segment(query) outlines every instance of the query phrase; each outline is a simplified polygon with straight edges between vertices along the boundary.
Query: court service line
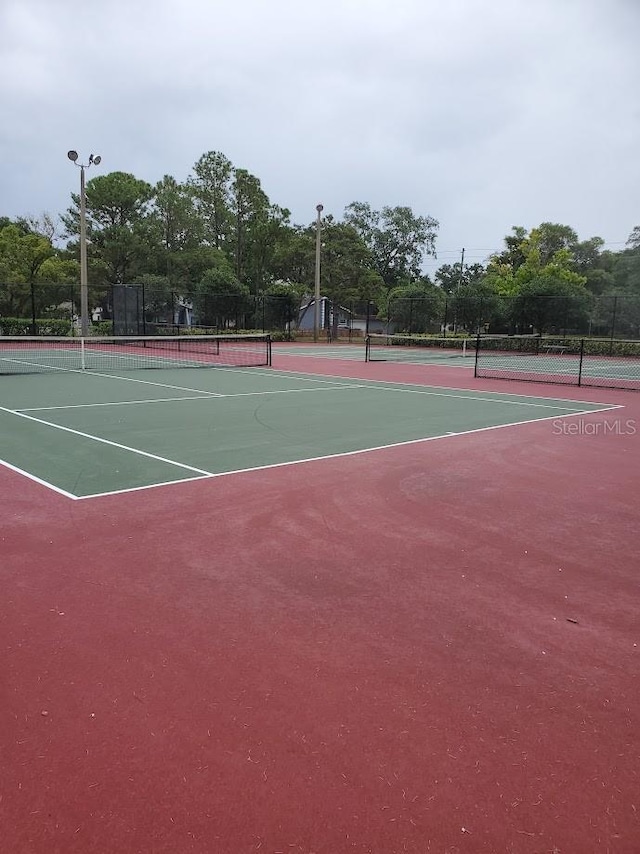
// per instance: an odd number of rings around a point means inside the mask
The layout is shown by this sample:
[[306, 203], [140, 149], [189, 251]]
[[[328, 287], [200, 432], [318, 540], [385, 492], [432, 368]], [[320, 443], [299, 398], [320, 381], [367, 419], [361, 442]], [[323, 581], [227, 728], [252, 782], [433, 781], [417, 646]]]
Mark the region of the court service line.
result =
[[[369, 383], [335, 383], [325, 382], [323, 388], [280, 389], [263, 391], [228, 393], [210, 393], [204, 392], [195, 396], [185, 396], [172, 398], [146, 399], [123, 401], [102, 402], [41, 407], [27, 407], [10, 410], [15, 413], [80, 409], [110, 406], [114, 407], [121, 406], [202, 400], [219, 399], [287, 394], [311, 393], [347, 389], [358, 389], [416, 394], [507, 405], [564, 410], [569, 410], [576, 413], [583, 412], [583, 408], [570, 407], [565, 404], [576, 401], [567, 401], [563, 403], [561, 399], [547, 398], [547, 400], [556, 400], [560, 405], [541, 403], [546, 398], [537, 398], [534, 402], [523, 400], [513, 400], [463, 394], [447, 394], [415, 388], [391, 385], [377, 385]], [[619, 404], [595, 404], [603, 407], [599, 412], [624, 407]], [[166, 386], [174, 388], [181, 388], [176, 386]]]
[[[598, 414], [604, 410], [596, 410], [567, 413], [563, 415], [553, 415], [525, 420], [454, 432], [448, 432], [438, 435], [349, 451], [323, 455], [314, 457], [287, 461], [271, 464], [227, 471], [212, 473], [205, 477], [181, 480], [176, 483], [192, 480], [205, 480], [248, 473], [259, 472], [266, 470], [283, 468], [295, 465], [355, 456], [444, 439], [475, 434], [499, 429], [573, 417], [577, 415]], [[143, 491], [171, 484], [163, 482], [77, 497], [76, 500], [87, 500]]]
[[79, 409], [101, 407], [134, 405], [150, 403], [157, 403], [183, 401], [204, 400], [212, 400], [211, 396], [200, 395], [198, 396], [188, 396], [151, 399], [130, 400], [126, 401], [99, 402], [89, 403], [52, 406], [20, 408], [13, 410], [16, 413], [23, 413], [43, 411], [50, 411]]
[[82, 372], [78, 370], [70, 368], [60, 368], [62, 367], [36, 362], [14, 358], [3, 355], [0, 359], [0, 363], [5, 362], [13, 364], [25, 365], [26, 366], [40, 368], [46, 367], [47, 370], [67, 372]]
[[157, 455], [128, 446], [71, 428], [46, 421], [42, 419], [0, 406], [0, 410], [17, 417], [32, 421], [54, 429], [70, 433], [103, 444], [113, 447], [180, 468], [205, 476], [210, 477], [213, 473]]
[[[145, 399], [126, 401], [102, 402], [42, 407], [19, 408], [11, 411], [17, 413], [25, 413], [29, 412], [80, 409], [111, 406], [113, 407], [133, 405], [202, 400], [211, 400], [212, 396], [187, 396], [171, 398]], [[333, 386], [322, 388], [311, 388], [287, 389], [253, 392], [244, 392], [216, 395], [214, 399], [223, 399], [250, 396], [257, 396], [300, 393], [313, 393], [317, 394], [326, 391], [367, 387], [360, 384], [349, 385], [343, 384], [337, 384]]]
[[[103, 378], [119, 380], [149, 385], [176, 390], [192, 392], [206, 396], [217, 397], [223, 396], [220, 393], [199, 389], [141, 379], [134, 378], [126, 376], [112, 375], [91, 370], [89, 371], [74, 371], [86, 376], [95, 376]], [[158, 370], [162, 370], [160, 367]], [[195, 370], [199, 370], [197, 367]]]
[[[46, 365], [47, 369], [55, 372], [57, 371], [66, 374], [78, 374], [85, 377], [94, 376], [115, 380], [119, 380], [138, 383], [176, 390], [195, 392], [204, 395], [214, 397], [223, 396], [218, 393], [209, 391], [202, 389], [197, 389], [164, 383], [118, 375], [117, 373], [113, 375], [91, 370], [85, 370]], [[43, 366], [39, 363], [5, 358], [0, 361], [7, 361], [19, 364], [42, 368]], [[181, 366], [177, 366], [176, 369], [185, 369]], [[213, 367], [205, 365], [204, 367]]]

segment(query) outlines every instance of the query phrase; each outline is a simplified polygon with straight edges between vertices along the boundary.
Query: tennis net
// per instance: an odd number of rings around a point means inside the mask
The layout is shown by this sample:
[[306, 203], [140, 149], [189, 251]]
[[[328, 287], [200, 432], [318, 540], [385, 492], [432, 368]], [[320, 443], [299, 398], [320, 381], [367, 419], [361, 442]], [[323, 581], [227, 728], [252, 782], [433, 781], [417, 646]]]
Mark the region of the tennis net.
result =
[[444, 337], [435, 338], [395, 334], [391, 335], [373, 334], [367, 336], [365, 361], [424, 362], [462, 358], [474, 355], [476, 342], [474, 338]]
[[477, 340], [474, 376], [481, 378], [509, 379], [533, 382], [629, 389], [640, 389], [640, 341], [544, 336], [483, 336]]
[[243, 367], [271, 366], [271, 340], [268, 334], [229, 335], [205, 335], [68, 338], [38, 337], [0, 337], [0, 374], [25, 374], [64, 371], [89, 371], [100, 372], [172, 368], [198, 368], [222, 366]]

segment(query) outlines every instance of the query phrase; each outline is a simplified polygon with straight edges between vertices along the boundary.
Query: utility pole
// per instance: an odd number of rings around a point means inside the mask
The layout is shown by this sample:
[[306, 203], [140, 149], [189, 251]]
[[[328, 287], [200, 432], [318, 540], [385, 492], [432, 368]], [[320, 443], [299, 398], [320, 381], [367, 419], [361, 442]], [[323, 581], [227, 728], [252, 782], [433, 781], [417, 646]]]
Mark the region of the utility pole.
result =
[[78, 163], [78, 153], [74, 150], [70, 150], [67, 154], [69, 160], [80, 168], [80, 227], [79, 231], [80, 243], [80, 300], [81, 304], [80, 311], [81, 337], [87, 337], [89, 333], [88, 279], [87, 258], [86, 211], [85, 170], [93, 165], [98, 166], [102, 160], [100, 156], [91, 154], [87, 164]]
[[464, 262], [465, 248], [462, 248], [461, 256], [460, 269], [458, 281], [458, 286], [456, 287], [460, 288], [462, 284], [463, 270]]
[[454, 325], [454, 333], [457, 332], [458, 307], [458, 292], [462, 284], [463, 270], [465, 250], [463, 246], [462, 250], [459, 275], [456, 290], [456, 300], [455, 304]]
[[316, 206], [317, 215], [316, 222], [316, 242], [315, 265], [315, 282], [314, 305], [314, 342], [317, 342], [319, 337], [320, 313], [320, 275], [321, 253], [321, 214], [324, 206], [321, 203]]

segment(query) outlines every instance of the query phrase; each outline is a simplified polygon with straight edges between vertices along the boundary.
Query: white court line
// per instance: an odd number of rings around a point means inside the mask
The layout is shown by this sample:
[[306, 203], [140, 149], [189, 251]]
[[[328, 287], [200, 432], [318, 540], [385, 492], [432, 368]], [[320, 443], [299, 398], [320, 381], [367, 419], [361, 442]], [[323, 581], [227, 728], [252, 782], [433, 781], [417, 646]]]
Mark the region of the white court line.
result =
[[73, 495], [52, 484], [1, 460], [1, 464], [18, 473], [73, 500], [84, 500], [134, 492], [196, 480], [206, 480], [236, 474], [248, 473], [323, 460], [352, 456], [399, 447], [424, 443], [435, 440], [473, 434], [502, 428], [532, 424], [553, 419], [595, 414], [619, 408], [616, 404], [606, 408], [569, 412], [563, 415], [548, 416], [456, 432], [449, 431], [439, 435], [350, 451], [266, 465], [215, 473], [205, 471], [180, 463], [69, 428], [54, 424], [1, 406], [0, 410], [48, 426], [156, 460], [184, 469], [193, 471], [200, 476], [168, 481], [158, 482], [142, 486], [81, 496]]
[[[359, 389], [444, 397], [454, 399], [469, 400], [506, 405], [563, 410], [570, 409], [575, 412], [582, 412], [583, 408], [579, 409], [565, 405], [557, 405], [519, 400], [508, 400], [468, 395], [442, 394], [417, 388], [407, 388], [391, 386], [379, 386], [362, 383], [352, 384], [343, 383], [339, 384], [332, 384], [326, 383], [324, 388], [279, 389], [267, 391], [209, 394], [171, 398], [148, 399], [53, 406], [20, 408], [11, 411], [17, 413], [79, 409], [110, 406], [114, 407], [123, 406], [200, 400], [223, 399], [287, 394], [312, 393], [348, 389]], [[606, 407], [607, 409], [622, 408], [622, 405], [612, 405]]]
[[[383, 390], [404, 391], [428, 395], [509, 404], [513, 403], [531, 406], [539, 406], [559, 409], [568, 407], [553, 407], [549, 405], [507, 400], [503, 398], [488, 397], [484, 395], [498, 394], [510, 397], [534, 397], [531, 395], [522, 395], [506, 392], [479, 392], [480, 396], [475, 396], [472, 391], [453, 387], [441, 387], [425, 386], [424, 390], [413, 383], [406, 383], [381, 380], [367, 380], [366, 378], [351, 378], [333, 375], [324, 375], [327, 379], [322, 379], [317, 376], [298, 371], [263, 369], [253, 369], [216, 366], [215, 370], [267, 377], [277, 376], [282, 377], [299, 376], [308, 381], [324, 385], [367, 388]], [[591, 401], [584, 401], [556, 398], [547, 398], [541, 397], [534, 400], [551, 400], [573, 404], [580, 403], [611, 408], [623, 408], [621, 404], [616, 405], [595, 403]], [[120, 379], [121, 377], [90, 372], [91, 375], [102, 376], [111, 379]], [[195, 392], [199, 390], [175, 386], [165, 387]], [[121, 378], [145, 384], [147, 380], [137, 380], [127, 377]], [[360, 382], [355, 386], [348, 381], [355, 379]], [[262, 392], [246, 392], [241, 395], [260, 394]], [[460, 394], [449, 394], [453, 392], [471, 392]], [[219, 397], [232, 396], [219, 393]], [[445, 391], [432, 391], [437, 388]], [[164, 385], [159, 383], [151, 383], [155, 385]], [[344, 381], [337, 384], [336, 380]]]
[[21, 412], [0, 406], [0, 410], [17, 417], [32, 421], [39, 424], [76, 435], [103, 444], [123, 450], [176, 467], [191, 471], [204, 476], [212, 476], [211, 472], [196, 468], [192, 466], [165, 458], [160, 456], [90, 434], [75, 429], [49, 422]]
[[[196, 478], [192, 480], [204, 480], [281, 468], [320, 461], [349, 457], [401, 447], [420, 444], [447, 438], [452, 438], [511, 427], [537, 423], [550, 420], [573, 417], [579, 415], [598, 414], [604, 410], [584, 411], [556, 415], [535, 419], [513, 422], [451, 433], [449, 432], [434, 436], [343, 452], [271, 464], [209, 474], [207, 477]], [[169, 485], [165, 483], [154, 483], [146, 486], [142, 486], [77, 497], [76, 500], [87, 500], [143, 491]], [[181, 483], [186, 481], [176, 481]]]
[[[347, 382], [351, 379], [357, 379], [370, 384], [362, 387], [383, 389], [388, 386], [400, 390], [404, 387], [418, 385], [415, 383], [396, 382], [387, 380], [368, 380], [364, 378], [350, 378], [338, 375], [323, 375], [328, 379], [321, 379], [316, 375], [306, 373], [302, 371], [292, 371], [285, 369], [260, 368], [256, 369], [228, 366], [210, 366], [213, 370], [251, 375], [288, 377], [292, 375], [302, 377], [308, 381], [320, 384], [335, 384], [336, 380]], [[144, 384], [222, 398], [223, 394], [204, 390], [118, 375], [107, 374], [94, 371], [86, 371], [64, 368], [54, 368], [65, 373], [75, 373], [85, 376], [95, 376], [113, 380], [119, 380]], [[456, 395], [443, 394], [443, 392], [429, 391], [419, 392], [435, 396], [458, 397], [471, 400], [475, 399], [490, 402], [509, 403], [504, 399], [489, 397], [474, 397], [466, 394]], [[613, 405], [590, 401], [567, 399], [552, 397], [541, 397], [536, 400], [551, 400], [570, 403], [581, 403], [609, 408], [623, 408], [623, 404]], [[523, 395], [513, 392], [479, 392], [485, 395], [498, 394], [508, 397], [533, 397], [533, 395]], [[467, 390], [454, 387], [432, 386], [425, 386], [426, 390], [437, 388], [447, 391], [463, 392]], [[37, 363], [23, 363], [37, 365]]]
[[289, 389], [254, 392], [243, 392], [227, 394], [219, 394], [214, 396], [187, 396], [172, 398], [146, 399], [126, 401], [103, 402], [42, 407], [19, 408], [11, 411], [18, 413], [22, 413], [38, 411], [66, 410], [73, 409], [113, 406], [120, 406], [144, 404], [201, 400], [220, 400], [230, 398], [311, 392], [316, 394], [326, 391], [356, 388], [367, 388], [367, 386], [357, 385], [337, 384], [326, 388]]
[[[39, 371], [29, 372], [35, 374], [39, 373], [59, 371], [63, 373], [85, 373], [83, 370], [66, 367], [61, 367], [50, 364], [43, 365], [42, 363], [8, 357], [4, 355], [0, 357], [0, 367], [4, 362], [8, 363], [22, 365], [41, 369]], [[46, 371], [41, 370], [46, 367]], [[19, 372], [10, 372], [15, 374]]]
[[[466, 395], [444, 394], [423, 391], [419, 389], [405, 388], [384, 388], [381, 390], [401, 393], [414, 394], [423, 394], [431, 396], [440, 396], [455, 399], [469, 400], [517, 406], [526, 406], [540, 408], [547, 408], [564, 410], [571, 408], [566, 405], [559, 406], [533, 402], [496, 399]], [[574, 410], [577, 412], [582, 410]]]
[[[222, 396], [220, 393], [199, 389], [164, 383], [157, 382], [149, 380], [133, 378], [128, 376], [112, 375], [91, 370], [89, 371], [76, 371], [84, 376], [105, 378], [115, 380], [119, 380], [177, 390], [193, 392], [199, 394], [214, 397], [218, 397]], [[180, 367], [175, 369], [183, 370], [184, 368]], [[200, 370], [198, 367], [193, 370]]]
[[[536, 401], [547, 400], [573, 404], [586, 404], [600, 406], [607, 409], [616, 408], [623, 408], [623, 404], [602, 404], [591, 401], [580, 401], [558, 398], [536, 398], [531, 395], [519, 395], [515, 393], [501, 392], [480, 392], [475, 394], [470, 390], [442, 387], [434, 387], [430, 386], [420, 387], [413, 383], [396, 383], [392, 381], [376, 380], [367, 380], [363, 378], [356, 378], [363, 381], [359, 384], [354, 386], [346, 385], [350, 387], [411, 393], [424, 395], [511, 405], [520, 405], [545, 408], [567, 409], [567, 406], [553, 406], [549, 404], [525, 401], [517, 401], [485, 396], [493, 394], [504, 394], [510, 397], [525, 397], [532, 398]], [[280, 375], [299, 375], [306, 378], [309, 376], [303, 372], [289, 371], [283, 370]], [[312, 375], [309, 379], [322, 383], [329, 383], [331, 379], [325, 380], [316, 380]], [[348, 379], [350, 378], [332, 376], [332, 379]], [[451, 392], [464, 392], [468, 391], [471, 393], [451, 394]], [[446, 391], [434, 391], [433, 388], [442, 388]], [[262, 377], [266, 374], [258, 374]], [[575, 412], [584, 411], [580, 409]]]
[[[315, 375], [309, 375], [304, 372], [281, 369], [277, 371], [268, 368], [252, 369], [229, 366], [215, 366], [212, 370], [261, 376], [274, 376], [288, 377], [292, 375], [304, 377], [309, 382], [336, 386], [335, 380], [347, 381], [338, 384], [348, 387], [379, 388], [383, 390], [388, 389], [438, 396], [508, 404], [513, 402], [503, 398], [485, 397], [477, 397], [470, 394], [450, 394], [430, 389], [441, 388], [446, 391], [464, 392], [468, 390], [451, 387], [438, 387], [426, 386], [424, 391], [420, 388], [415, 388], [417, 384], [378, 380], [368, 380], [364, 378], [350, 378], [326, 374], [327, 379], [321, 379]], [[113, 380], [119, 380], [196, 393], [202, 395], [217, 397], [232, 396], [205, 390], [116, 375], [112, 375], [94, 371], [87, 372], [73, 369], [56, 369], [68, 373], [78, 373], [84, 376], [95, 376]], [[553, 397], [555, 398], [536, 398], [536, 400], [551, 400], [570, 403], [586, 403], [594, 406], [594, 401], [573, 400]], [[532, 397], [532, 395], [522, 395], [506, 392], [479, 392], [483, 395], [499, 394], [509, 397]], [[547, 406], [547, 408], [563, 408], [540, 404], [524, 403], [520, 401], [520, 405], [538, 406]], [[362, 383], [355, 386], [348, 382], [349, 379], [360, 379]], [[596, 404], [604, 407], [613, 408], [608, 404]], [[261, 394], [256, 392], [243, 394]], [[623, 408], [620, 403], [616, 408]]]
[[[549, 400], [572, 403], [572, 404], [579, 403], [590, 405], [602, 406], [608, 408], [624, 408], [624, 404], [613, 405], [596, 401], [589, 401], [578, 399], [567, 399], [555, 397], [537, 397], [534, 395], [525, 395], [514, 392], [498, 392], [482, 391], [476, 393], [485, 395], [498, 394], [508, 397], [523, 397], [534, 398], [540, 400]], [[376, 385], [370, 387], [385, 386], [399, 387], [408, 386], [419, 386], [419, 383], [411, 383], [399, 381], [383, 380], [368, 380], [364, 377], [354, 378], [326, 374], [325, 376], [329, 378], [346, 380], [353, 379], [358, 379], [366, 383], [375, 383]], [[292, 375], [298, 375], [304, 377], [312, 377], [316, 375], [310, 375], [302, 371], [287, 370], [280, 368], [276, 373], [281, 376]], [[456, 387], [436, 386], [423, 386], [427, 389], [432, 389], [436, 388], [459, 392], [468, 391], [473, 391]], [[492, 400], [495, 398], [484, 398], [483, 396], [482, 400]], [[432, 392], [436, 395], [440, 392]]]
[[78, 496], [68, 492], [61, 488], [32, 474], [31, 473], [4, 460], [0, 459], [0, 464], [10, 470], [25, 477], [30, 480], [55, 492], [63, 496], [72, 500], [78, 500]]
[[[201, 389], [197, 389], [147, 380], [134, 378], [117, 374], [112, 375], [90, 370], [89, 371], [64, 367], [62, 368], [51, 365], [46, 365], [48, 371], [57, 371], [67, 374], [76, 374], [87, 377], [97, 377], [138, 383], [176, 390], [189, 391], [213, 397], [217, 397], [222, 396], [218, 393]], [[41, 363], [36, 363], [12, 359], [0, 359], [0, 363], [4, 360], [42, 368]], [[184, 369], [184, 366], [176, 366], [176, 369]], [[197, 371], [201, 368], [193, 368]]]
[[122, 406], [154, 403], [173, 402], [187, 400], [211, 400], [213, 396], [211, 395], [187, 396], [172, 398], [146, 399], [124, 401], [102, 402], [53, 406], [37, 407], [19, 408], [11, 411], [15, 413], [23, 413], [43, 411], [78, 409], [113, 406]]

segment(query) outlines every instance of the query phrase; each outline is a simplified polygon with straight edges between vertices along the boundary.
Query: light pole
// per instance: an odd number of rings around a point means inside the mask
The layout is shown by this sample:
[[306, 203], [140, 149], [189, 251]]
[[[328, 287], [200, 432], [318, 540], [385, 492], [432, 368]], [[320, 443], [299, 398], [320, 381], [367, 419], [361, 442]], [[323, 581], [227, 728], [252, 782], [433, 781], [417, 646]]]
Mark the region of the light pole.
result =
[[74, 150], [70, 150], [67, 154], [69, 160], [80, 168], [81, 176], [80, 205], [80, 279], [81, 301], [80, 311], [81, 337], [87, 337], [89, 333], [88, 283], [87, 264], [86, 210], [85, 181], [85, 169], [93, 165], [99, 165], [102, 157], [91, 154], [87, 164], [78, 163], [78, 153]]
[[320, 311], [320, 267], [321, 245], [321, 214], [324, 206], [321, 203], [316, 206], [317, 215], [316, 222], [316, 242], [315, 265], [315, 283], [314, 306], [314, 342], [318, 342], [319, 333]]

